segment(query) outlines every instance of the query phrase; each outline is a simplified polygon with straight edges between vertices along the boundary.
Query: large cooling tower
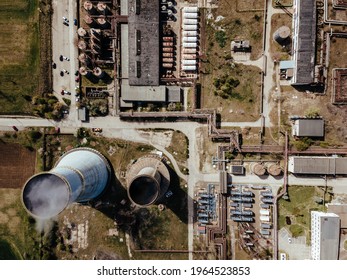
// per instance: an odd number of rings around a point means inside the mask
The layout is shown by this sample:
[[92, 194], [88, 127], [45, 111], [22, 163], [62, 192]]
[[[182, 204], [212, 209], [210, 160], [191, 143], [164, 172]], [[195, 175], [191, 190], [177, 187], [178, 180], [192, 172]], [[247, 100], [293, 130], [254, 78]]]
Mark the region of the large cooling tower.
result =
[[146, 157], [143, 157], [137, 160], [130, 168], [127, 173], [127, 190], [129, 199], [135, 204], [139, 206], [148, 206], [153, 204], [160, 200], [167, 191], [170, 184], [170, 175], [168, 170], [164, 163], [156, 156], [150, 156]]
[[105, 157], [97, 151], [89, 148], [78, 148], [70, 151], [65, 154], [59, 159], [54, 168], [47, 172], [42, 172], [31, 177], [26, 183], [23, 189], [22, 195], [22, 199], [24, 206], [29, 213], [36, 218], [47, 219], [56, 216], [61, 212], [69, 205], [74, 202], [85, 202], [98, 197], [104, 190], [109, 182], [111, 169]]

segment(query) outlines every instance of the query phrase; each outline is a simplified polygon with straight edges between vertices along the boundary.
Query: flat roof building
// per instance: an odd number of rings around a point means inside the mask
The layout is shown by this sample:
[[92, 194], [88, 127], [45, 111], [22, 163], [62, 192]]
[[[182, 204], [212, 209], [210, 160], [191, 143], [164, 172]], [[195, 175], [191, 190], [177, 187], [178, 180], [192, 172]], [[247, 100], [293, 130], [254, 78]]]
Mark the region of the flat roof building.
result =
[[329, 157], [312, 157], [290, 156], [288, 162], [288, 171], [295, 174], [323, 175], [347, 175], [347, 158]]
[[313, 260], [338, 260], [339, 247], [340, 225], [340, 220], [339, 216], [333, 213], [327, 213], [315, 211], [311, 211], [311, 255]]
[[129, 61], [129, 85], [134, 86], [134, 85], [141, 86], [159, 86], [159, 5], [158, 1], [148, 0], [128, 0], [128, 39]]
[[298, 119], [294, 121], [294, 123], [292, 131], [293, 136], [304, 137], [324, 137], [324, 120], [322, 119]]
[[293, 59], [295, 63], [294, 74], [292, 81], [292, 85], [308, 85], [314, 83], [315, 61], [316, 37], [316, 0], [295, 0], [293, 5], [294, 9], [293, 20]]

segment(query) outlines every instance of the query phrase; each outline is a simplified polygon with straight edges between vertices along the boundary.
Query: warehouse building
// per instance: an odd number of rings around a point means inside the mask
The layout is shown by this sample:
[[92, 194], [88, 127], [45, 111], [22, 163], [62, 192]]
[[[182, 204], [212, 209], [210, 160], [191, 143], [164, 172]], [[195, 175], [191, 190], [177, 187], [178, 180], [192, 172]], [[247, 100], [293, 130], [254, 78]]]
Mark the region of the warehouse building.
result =
[[289, 157], [288, 164], [288, 171], [295, 174], [319, 175], [347, 175], [347, 158], [329, 157], [307, 157], [293, 156]]
[[294, 123], [292, 131], [293, 136], [302, 137], [315, 137], [319, 138], [324, 137], [324, 120], [322, 119], [298, 119], [294, 121]]
[[294, 2], [293, 29], [293, 60], [295, 64], [292, 82], [293, 85], [308, 85], [314, 83], [315, 61], [316, 30], [316, 0], [295, 0]]
[[333, 213], [327, 213], [315, 211], [311, 211], [311, 256], [313, 260], [337, 260], [339, 253], [339, 247], [340, 225], [340, 220], [339, 216]]

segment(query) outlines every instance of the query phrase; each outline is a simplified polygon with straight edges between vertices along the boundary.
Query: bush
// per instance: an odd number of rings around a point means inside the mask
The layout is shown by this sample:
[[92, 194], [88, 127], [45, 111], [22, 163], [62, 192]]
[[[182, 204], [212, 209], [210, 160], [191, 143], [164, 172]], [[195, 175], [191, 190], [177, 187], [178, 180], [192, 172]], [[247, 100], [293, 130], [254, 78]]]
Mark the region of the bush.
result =
[[221, 48], [225, 47], [227, 38], [226, 37], [226, 33], [224, 31], [220, 30], [219, 30], [217, 31], [216, 31], [215, 35], [215, 39]]
[[292, 235], [294, 238], [304, 235], [304, 228], [302, 226], [295, 224], [294, 224], [290, 226], [289, 229], [292, 234]]

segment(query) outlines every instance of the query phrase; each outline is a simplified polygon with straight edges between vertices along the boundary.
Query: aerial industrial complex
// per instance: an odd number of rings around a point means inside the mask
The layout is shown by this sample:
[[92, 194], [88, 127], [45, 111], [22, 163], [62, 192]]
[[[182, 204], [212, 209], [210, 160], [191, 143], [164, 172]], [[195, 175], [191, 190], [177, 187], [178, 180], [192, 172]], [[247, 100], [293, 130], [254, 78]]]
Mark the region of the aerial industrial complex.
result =
[[[22, 165], [21, 155], [11, 159], [11, 153], [4, 152], [4, 162], [0, 164], [0, 190], [21, 189], [20, 197], [25, 214], [39, 221], [58, 220], [55, 229], [57, 235], [56, 258], [117, 259], [165, 258], [190, 259], [347, 260], [347, 130], [345, 126], [347, 86], [346, 50], [347, 0], [278, 0], [274, 1], [180, 0], [110, 0], [104, 1], [70, 0], [41, 2], [36, 12], [48, 16], [52, 31], [51, 58], [48, 66], [51, 72], [50, 92], [33, 97], [23, 94], [33, 107], [33, 113], [17, 116], [0, 115], [0, 143], [15, 142], [36, 154], [35, 167], [24, 173], [24, 181], [12, 176], [7, 188], [6, 181], [16, 161]], [[0, 205], [0, 234], [13, 212]], [[44, 247], [40, 236], [40, 256]]]

